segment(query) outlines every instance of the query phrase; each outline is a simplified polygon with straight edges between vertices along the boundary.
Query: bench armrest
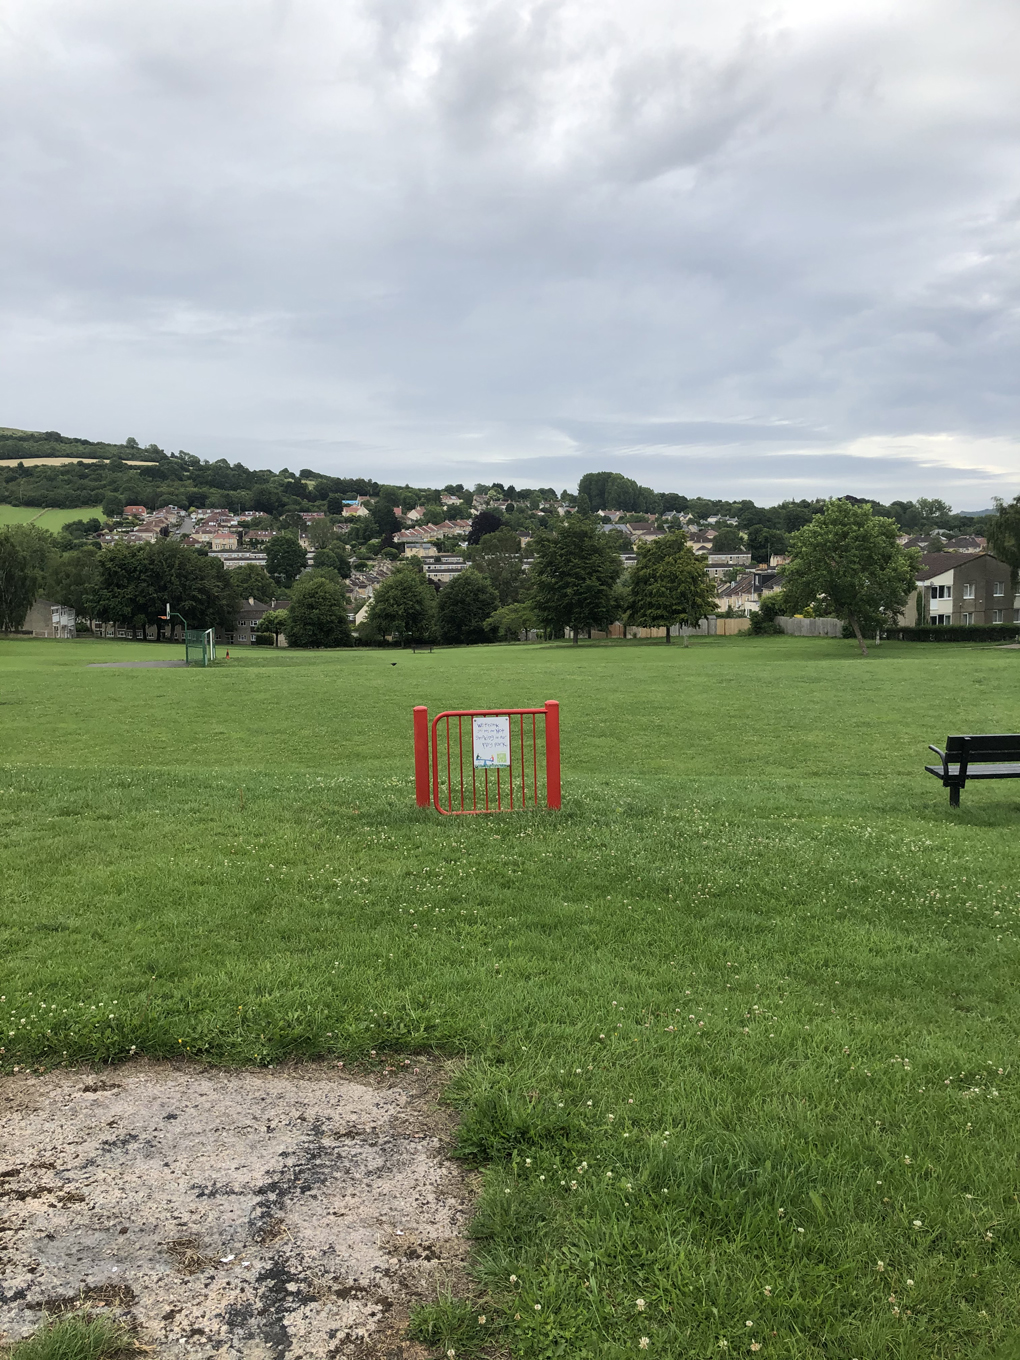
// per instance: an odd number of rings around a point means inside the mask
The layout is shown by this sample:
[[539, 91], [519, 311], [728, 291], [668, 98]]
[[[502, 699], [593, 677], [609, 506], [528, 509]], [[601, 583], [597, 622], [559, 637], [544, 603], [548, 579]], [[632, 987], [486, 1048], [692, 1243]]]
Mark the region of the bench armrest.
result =
[[948, 778], [948, 762], [945, 752], [933, 745], [929, 745], [928, 749], [938, 755], [943, 764], [943, 776]]

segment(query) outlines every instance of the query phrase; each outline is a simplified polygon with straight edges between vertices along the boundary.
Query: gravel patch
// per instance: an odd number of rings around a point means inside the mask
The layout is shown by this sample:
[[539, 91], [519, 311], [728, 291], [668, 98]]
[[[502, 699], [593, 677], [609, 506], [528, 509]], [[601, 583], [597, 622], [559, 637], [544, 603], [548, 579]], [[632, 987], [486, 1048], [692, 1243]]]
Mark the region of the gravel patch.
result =
[[98, 1074], [79, 1070], [2, 1078], [0, 1088], [0, 1341], [12, 1342], [34, 1332], [43, 1316], [83, 1306], [107, 1308], [137, 1329], [139, 1341], [163, 1355], [265, 1358], [281, 1356], [408, 1360], [425, 1353], [401, 1337], [409, 1308], [447, 1288], [463, 1293], [464, 1229], [474, 1202], [474, 1178], [443, 1154], [451, 1132], [451, 1119], [437, 1108], [440, 1068], [421, 1059], [418, 1069], [351, 1077], [326, 1064], [272, 1071], [211, 1069], [136, 1061]]

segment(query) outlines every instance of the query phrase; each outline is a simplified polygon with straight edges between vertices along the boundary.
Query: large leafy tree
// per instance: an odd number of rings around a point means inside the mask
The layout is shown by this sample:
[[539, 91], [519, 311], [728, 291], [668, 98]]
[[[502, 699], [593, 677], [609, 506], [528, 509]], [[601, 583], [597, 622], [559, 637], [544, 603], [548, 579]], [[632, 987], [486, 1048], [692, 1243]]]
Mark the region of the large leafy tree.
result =
[[173, 540], [161, 540], [149, 545], [115, 545], [99, 554], [95, 578], [83, 592], [84, 611], [93, 618], [135, 627], [154, 623], [158, 630], [167, 603], [194, 628], [232, 627], [237, 605], [236, 585], [220, 560], [192, 550]]
[[524, 600], [505, 605], [495, 611], [488, 621], [489, 626], [494, 629], [501, 640], [508, 641], [519, 641], [522, 634], [536, 627], [537, 622], [531, 604]]
[[431, 640], [436, 636], [437, 607], [436, 593], [424, 576], [420, 564], [416, 562], [406, 562], [398, 565], [390, 576], [375, 589], [369, 612], [369, 619], [373, 627], [381, 636], [393, 636], [398, 639]]
[[247, 563], [232, 570], [231, 577], [239, 597], [243, 599], [253, 598], [268, 604], [275, 598], [280, 587], [260, 564]]
[[903, 550], [897, 543], [898, 527], [893, 519], [875, 516], [869, 503], [852, 504], [844, 499], [830, 500], [824, 511], [791, 537], [792, 559], [783, 576], [784, 593], [792, 608], [803, 607], [817, 600], [825, 612], [850, 625], [864, 656], [868, 655], [863, 630], [881, 625], [901, 612], [914, 585], [920, 558], [915, 550]]
[[274, 639], [274, 645], [279, 645], [279, 636], [286, 629], [288, 610], [284, 608], [268, 609], [257, 624], [256, 633], [263, 634], [272, 634]]
[[396, 513], [396, 508], [400, 503], [399, 491], [391, 487], [382, 487], [370, 511], [378, 535], [385, 545], [389, 546], [392, 542], [393, 535], [400, 531], [401, 525]]
[[605, 509], [633, 512], [654, 512], [658, 510], [661, 497], [649, 488], [641, 486], [635, 481], [618, 473], [605, 471], [585, 474], [580, 478], [578, 486], [578, 497], [586, 496], [593, 511], [598, 512]]
[[56, 603], [73, 608], [78, 615], [88, 615], [85, 603], [87, 593], [96, 582], [99, 574], [100, 548], [92, 545], [61, 553], [50, 565], [44, 585], [44, 593]]
[[612, 620], [616, 604], [614, 587], [622, 571], [622, 564], [619, 555], [601, 532], [592, 518], [574, 515], [566, 519], [554, 534], [537, 542], [535, 564], [531, 574], [531, 602], [536, 615], [545, 628], [571, 630], [576, 645], [580, 629], [606, 625]]
[[480, 544], [483, 538], [496, 532], [502, 527], [503, 521], [500, 515], [492, 511], [482, 510], [473, 517], [466, 542], [469, 547]]
[[308, 526], [308, 540], [314, 549], [323, 549], [332, 547], [337, 538], [333, 525], [327, 517], [312, 519]]
[[302, 578], [295, 586], [292, 592], [283, 630], [289, 647], [298, 648], [333, 648], [352, 646], [353, 642], [348, 617], [347, 593], [342, 586], [323, 575]]
[[476, 546], [467, 549], [467, 553], [474, 568], [488, 578], [498, 595], [500, 606], [512, 603], [519, 598], [523, 581], [523, 559], [520, 539], [515, 531], [508, 527], [502, 527], [495, 532], [484, 536]]
[[1020, 495], [1008, 503], [996, 498], [995, 503], [998, 514], [988, 522], [987, 539], [989, 547], [995, 556], [1010, 567], [1011, 579], [1011, 591], [1015, 595], [1020, 587]]
[[696, 555], [683, 534], [676, 532], [649, 543], [638, 543], [637, 562], [631, 580], [630, 616], [633, 621], [647, 627], [665, 627], [667, 643], [671, 640], [670, 628], [679, 624], [684, 628], [684, 644], [687, 645], [686, 628], [697, 626], [715, 607], [715, 597], [704, 559]]
[[[788, 547], [788, 537], [783, 531], [756, 523], [747, 529], [746, 537], [748, 550], [756, 563], [768, 562], [772, 556], [786, 552]], [[724, 551], [716, 547], [718, 540], [713, 540], [712, 551]]]
[[352, 565], [350, 557], [344, 544], [335, 535], [331, 546], [317, 550], [314, 556], [314, 568], [329, 568], [337, 572], [340, 577], [345, 579], [349, 578], [352, 572]]
[[500, 604], [498, 593], [490, 581], [483, 574], [469, 567], [447, 584], [440, 592], [438, 600], [438, 623], [440, 640], [445, 643], [470, 644], [492, 641], [493, 630], [488, 621]]
[[734, 526], [725, 526], [717, 532], [711, 543], [710, 552], [715, 553], [738, 553], [742, 551], [743, 544], [739, 529]]
[[275, 534], [268, 544], [266, 551], [267, 559], [266, 570], [280, 588], [288, 590], [307, 565], [307, 552], [300, 544], [296, 536], [289, 533]]
[[0, 531], [0, 632], [16, 631], [22, 628], [26, 615], [34, 600], [36, 592], [37, 576], [31, 567], [28, 556], [16, 536], [7, 528]]

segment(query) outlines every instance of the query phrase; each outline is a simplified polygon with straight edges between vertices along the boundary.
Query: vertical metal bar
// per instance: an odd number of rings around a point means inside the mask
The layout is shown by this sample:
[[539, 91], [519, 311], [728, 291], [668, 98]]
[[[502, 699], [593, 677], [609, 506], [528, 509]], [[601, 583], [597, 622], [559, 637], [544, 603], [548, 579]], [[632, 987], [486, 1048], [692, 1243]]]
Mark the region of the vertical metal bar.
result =
[[432, 804], [437, 812], [442, 812], [442, 806], [439, 800], [439, 719], [435, 717], [432, 721]]
[[471, 754], [472, 776], [472, 809], [477, 811], [477, 791], [476, 768], [474, 762], [474, 749], [473, 738], [474, 726], [472, 718], [471, 739]]
[[522, 785], [521, 794], [521, 803], [522, 809], [526, 807], [526, 771], [524, 755], [524, 745], [523, 714], [519, 715], [520, 731], [520, 750], [521, 772]]
[[500, 770], [498, 766], [496, 769], [497, 791], [497, 811], [502, 811], [501, 796], [501, 791]]
[[533, 806], [537, 807], [538, 797], [537, 770], [537, 715], [532, 713], [533, 735]]
[[449, 724], [449, 717], [446, 718], [447, 760], [448, 786], [448, 808], [452, 812], [452, 785], [451, 762], [451, 744]]
[[430, 806], [429, 771], [428, 711], [426, 706], [415, 706], [413, 710], [414, 751], [415, 763], [416, 803], [420, 809]]
[[547, 806], [551, 809], [561, 809], [560, 731], [559, 724], [559, 701], [545, 701], [546, 727], [546, 762]]
[[489, 812], [489, 801], [488, 778], [488, 768], [486, 767], [484, 771], [484, 787], [485, 807], [485, 811]]
[[464, 789], [463, 766], [463, 732], [462, 727], [463, 719], [463, 715], [458, 715], [459, 748], [460, 778], [460, 801], [461, 811], [464, 811]]

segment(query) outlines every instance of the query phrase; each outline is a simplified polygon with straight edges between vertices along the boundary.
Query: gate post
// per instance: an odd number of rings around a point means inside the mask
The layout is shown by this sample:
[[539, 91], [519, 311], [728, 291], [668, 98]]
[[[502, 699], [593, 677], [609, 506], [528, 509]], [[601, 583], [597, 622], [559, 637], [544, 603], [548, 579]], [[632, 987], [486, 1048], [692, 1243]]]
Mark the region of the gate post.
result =
[[429, 764], [428, 710], [426, 706], [415, 706], [413, 712], [415, 764], [416, 802], [419, 808], [426, 808], [430, 806], [431, 800]]
[[559, 702], [550, 700], [545, 702], [546, 777], [547, 793], [547, 806], [551, 809], [561, 809], [560, 731], [559, 722]]

